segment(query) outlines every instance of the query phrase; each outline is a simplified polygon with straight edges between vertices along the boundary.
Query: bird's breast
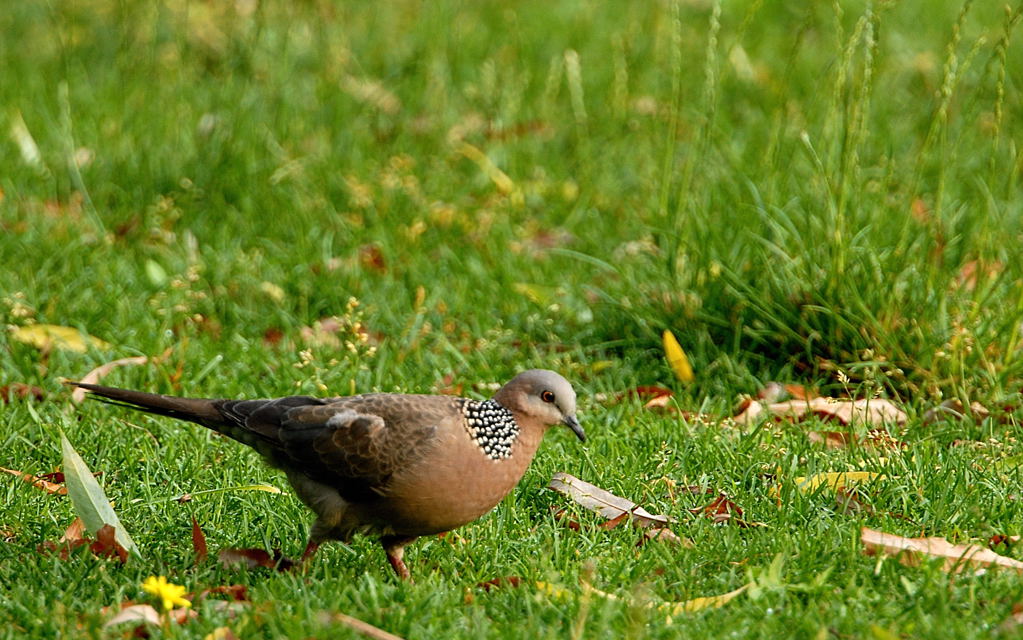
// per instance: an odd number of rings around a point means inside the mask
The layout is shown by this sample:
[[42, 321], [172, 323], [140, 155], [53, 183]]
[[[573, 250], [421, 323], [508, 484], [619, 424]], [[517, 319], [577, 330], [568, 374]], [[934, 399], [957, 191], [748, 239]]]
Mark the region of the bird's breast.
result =
[[439, 440], [419, 462], [394, 475], [380, 504], [375, 506], [397, 533], [413, 535], [427, 535], [448, 531], [477, 519], [491, 510], [517, 485], [534, 456], [539, 440], [524, 433], [514, 442], [512, 456], [496, 460], [489, 457], [474, 443], [463, 437], [452, 437]]

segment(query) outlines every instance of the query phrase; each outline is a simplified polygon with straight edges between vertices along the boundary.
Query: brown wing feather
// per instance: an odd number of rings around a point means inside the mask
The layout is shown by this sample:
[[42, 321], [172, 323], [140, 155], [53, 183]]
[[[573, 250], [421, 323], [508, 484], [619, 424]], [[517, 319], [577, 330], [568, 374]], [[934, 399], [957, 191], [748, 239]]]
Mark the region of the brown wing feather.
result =
[[449, 398], [370, 394], [322, 401], [309, 398], [284, 398], [272, 401], [245, 401], [224, 403], [219, 409], [248, 432], [259, 434], [260, 438], [235, 438], [249, 442], [275, 466], [290, 470], [298, 470], [319, 482], [335, 488], [347, 499], [358, 500], [385, 494], [391, 477], [421, 455], [424, 448], [429, 446], [441, 421], [451, 415], [451, 407], [444, 411], [437, 402], [453, 406]]

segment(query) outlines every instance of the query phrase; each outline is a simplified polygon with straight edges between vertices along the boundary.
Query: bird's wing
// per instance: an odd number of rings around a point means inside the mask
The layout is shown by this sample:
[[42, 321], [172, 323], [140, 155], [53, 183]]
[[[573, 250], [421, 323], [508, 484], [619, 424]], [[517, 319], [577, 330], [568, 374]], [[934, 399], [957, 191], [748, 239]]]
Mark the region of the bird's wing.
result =
[[291, 471], [299, 471], [319, 482], [336, 488], [343, 496], [354, 498], [386, 493], [390, 478], [422, 455], [435, 440], [436, 432], [446, 416], [437, 401], [430, 397], [383, 394], [323, 400], [302, 396], [266, 400], [228, 401], [217, 404], [220, 412], [245, 433], [225, 431], [233, 437], [253, 446], [276, 466]]

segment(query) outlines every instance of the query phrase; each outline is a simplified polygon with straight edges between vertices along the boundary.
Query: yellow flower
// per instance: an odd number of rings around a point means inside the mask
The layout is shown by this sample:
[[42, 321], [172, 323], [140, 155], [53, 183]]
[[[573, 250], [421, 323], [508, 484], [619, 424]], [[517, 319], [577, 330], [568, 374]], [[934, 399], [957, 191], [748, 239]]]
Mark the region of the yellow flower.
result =
[[142, 586], [143, 590], [158, 597], [162, 600], [163, 608], [168, 611], [172, 609], [175, 605], [183, 607], [191, 607], [191, 602], [183, 597], [186, 590], [184, 586], [176, 585], [168, 582], [164, 576], [151, 576], [143, 582]]

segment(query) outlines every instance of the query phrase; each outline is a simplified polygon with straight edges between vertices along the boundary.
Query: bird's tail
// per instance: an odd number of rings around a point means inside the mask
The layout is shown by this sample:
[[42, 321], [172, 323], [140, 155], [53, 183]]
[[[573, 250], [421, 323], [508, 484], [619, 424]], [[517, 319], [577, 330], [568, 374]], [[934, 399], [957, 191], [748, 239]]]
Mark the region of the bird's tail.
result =
[[163, 416], [190, 421], [210, 427], [224, 423], [224, 416], [216, 409], [215, 400], [177, 397], [70, 381], [68, 384], [82, 388], [89, 392], [91, 396], [108, 403]]

